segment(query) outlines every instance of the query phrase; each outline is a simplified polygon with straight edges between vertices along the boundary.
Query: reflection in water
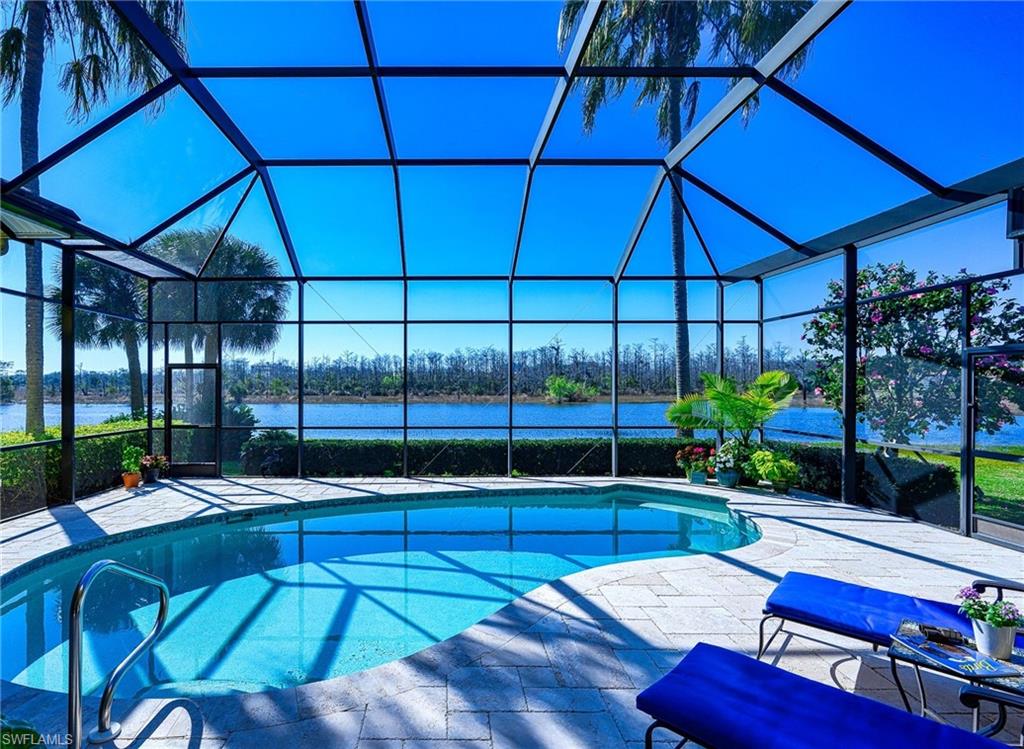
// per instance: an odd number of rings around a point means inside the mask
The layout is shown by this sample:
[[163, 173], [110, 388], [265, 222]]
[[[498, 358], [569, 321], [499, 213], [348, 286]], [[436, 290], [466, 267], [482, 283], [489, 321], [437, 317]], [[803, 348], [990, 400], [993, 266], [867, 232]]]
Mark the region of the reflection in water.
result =
[[[312, 512], [230, 525], [219, 524], [114, 546], [52, 566], [5, 587], [2, 619], [3, 679], [60, 691], [66, 686], [66, 603], [81, 573], [97, 558], [114, 558], [165, 578], [172, 592], [169, 618], [159, 644], [124, 679], [118, 695], [220, 693], [288, 686], [353, 672], [404, 656], [452, 636], [538, 585], [581, 569], [628, 559], [717, 551], [747, 544], [758, 538], [756, 528], [716, 503], [645, 498], [631, 492], [620, 495], [547, 497], [512, 500], [506, 497], [468, 507], [455, 500], [421, 501], [397, 510], [393, 504]], [[83, 684], [95, 692], [109, 671], [149, 630], [156, 612], [156, 592], [137, 581], [109, 574], [98, 579], [85, 606], [86, 652]]]

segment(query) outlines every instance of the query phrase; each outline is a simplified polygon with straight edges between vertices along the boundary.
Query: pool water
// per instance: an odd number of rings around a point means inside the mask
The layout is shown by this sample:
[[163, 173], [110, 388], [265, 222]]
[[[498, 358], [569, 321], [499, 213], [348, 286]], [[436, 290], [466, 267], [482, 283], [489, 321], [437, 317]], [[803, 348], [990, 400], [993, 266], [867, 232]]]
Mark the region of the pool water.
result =
[[[258, 691], [337, 677], [404, 657], [457, 634], [533, 588], [576, 571], [625, 560], [722, 551], [751, 543], [760, 536], [755, 526], [717, 501], [690, 494], [616, 490], [599, 493], [467, 496], [340, 506], [207, 524], [109, 545], [48, 565], [4, 586], [0, 628], [1, 678], [37, 688], [64, 692], [67, 684], [67, 601], [80, 576], [96, 559], [113, 558], [166, 579], [172, 595], [166, 628], [152, 653], [141, 658], [119, 687], [118, 696], [166, 696]], [[107, 673], [150, 630], [156, 610], [155, 593], [145, 585], [108, 573], [94, 583], [86, 603], [83, 683], [90, 693], [98, 691]]]

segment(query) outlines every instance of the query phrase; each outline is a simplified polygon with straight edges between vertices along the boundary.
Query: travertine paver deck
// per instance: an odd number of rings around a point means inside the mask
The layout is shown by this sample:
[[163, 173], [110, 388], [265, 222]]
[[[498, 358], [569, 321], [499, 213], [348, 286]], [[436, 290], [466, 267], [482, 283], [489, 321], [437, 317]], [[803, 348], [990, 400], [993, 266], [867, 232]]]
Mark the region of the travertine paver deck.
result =
[[[674, 665], [697, 642], [703, 640], [753, 654], [762, 603], [774, 584], [788, 570], [801, 570], [946, 600], [959, 587], [979, 575], [1024, 578], [1024, 557], [1016, 552], [886, 515], [824, 501], [708, 489], [729, 498], [731, 507], [757, 520], [765, 537], [749, 547], [718, 554], [628, 562], [580, 572], [541, 587], [455, 637], [414, 655], [365, 672], [287, 690], [220, 698], [157, 700], [115, 705], [115, 716], [126, 724], [118, 747], [218, 747], [332, 746], [368, 749], [550, 747], [640, 747], [647, 720], [632, 707], [636, 693]], [[305, 480], [209, 480], [175, 481], [134, 495], [114, 490], [77, 504], [0, 524], [0, 565], [5, 572], [44, 553], [81, 541], [160, 522], [263, 505], [332, 498], [460, 489], [468, 491], [522, 487], [608, 484], [610, 479]], [[788, 670], [892, 704], [898, 700], [885, 657], [852, 640], [793, 627], [795, 635], [779, 636], [769, 658]], [[36, 693], [3, 684], [3, 714], [30, 719], [46, 731], [64, 731], [64, 695]], [[964, 727], [970, 721], [956, 698], [956, 682], [935, 676], [927, 679], [932, 707]], [[1021, 714], [1011, 715], [1008, 741], [1020, 730]], [[686, 486], [673, 480], [628, 481], [661, 486]]]

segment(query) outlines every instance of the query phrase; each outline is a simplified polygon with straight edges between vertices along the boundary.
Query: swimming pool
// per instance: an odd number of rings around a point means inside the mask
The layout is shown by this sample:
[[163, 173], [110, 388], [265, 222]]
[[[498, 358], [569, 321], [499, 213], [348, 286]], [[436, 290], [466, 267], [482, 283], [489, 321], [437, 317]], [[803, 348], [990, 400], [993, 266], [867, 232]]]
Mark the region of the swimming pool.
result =
[[[140, 660], [119, 685], [118, 696], [168, 696], [260, 691], [337, 677], [403, 657], [453, 636], [537, 586], [576, 571], [625, 560], [722, 551], [746, 545], [760, 538], [756, 526], [718, 501], [695, 494], [619, 488], [541, 494], [529, 492], [418, 496], [294, 511], [220, 516], [217, 521], [177, 528], [76, 553], [5, 582], [0, 616], [1, 678], [28, 686], [62, 692], [67, 688], [67, 602], [80, 576], [96, 559], [113, 558], [166, 579], [172, 593], [168, 622], [154, 650]], [[114, 574], [97, 579], [86, 602], [83, 684], [89, 693], [97, 691], [108, 672], [149, 630], [157, 609], [152, 589]]]

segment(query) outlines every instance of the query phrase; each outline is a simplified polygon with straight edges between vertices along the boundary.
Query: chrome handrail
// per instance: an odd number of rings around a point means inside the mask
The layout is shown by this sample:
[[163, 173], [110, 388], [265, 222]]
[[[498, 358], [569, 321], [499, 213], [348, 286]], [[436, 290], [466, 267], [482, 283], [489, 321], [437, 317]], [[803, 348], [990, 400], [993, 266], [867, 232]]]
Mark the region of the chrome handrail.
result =
[[109, 675], [100, 702], [97, 728], [89, 733], [88, 743], [100, 743], [114, 739], [120, 734], [120, 724], [111, 723], [111, 707], [116, 687], [127, 670], [161, 633], [167, 616], [170, 589], [162, 579], [133, 567], [109, 559], [95, 562], [85, 573], [74, 590], [70, 604], [69, 633], [68, 742], [70, 749], [80, 749], [82, 745], [82, 695], [81, 688], [82, 614], [84, 601], [90, 587], [97, 577], [106, 571], [114, 572], [154, 586], [159, 589], [160, 601], [156, 620], [150, 632], [118, 665]]

